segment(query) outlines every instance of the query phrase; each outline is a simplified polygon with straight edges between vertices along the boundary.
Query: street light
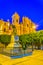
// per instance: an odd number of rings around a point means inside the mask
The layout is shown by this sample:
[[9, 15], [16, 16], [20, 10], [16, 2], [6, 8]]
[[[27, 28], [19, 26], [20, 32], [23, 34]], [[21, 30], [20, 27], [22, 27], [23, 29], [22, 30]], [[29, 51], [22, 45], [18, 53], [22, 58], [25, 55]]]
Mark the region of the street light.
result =
[[34, 25], [32, 28], [36, 29], [39, 25]]
[[10, 26], [9, 22], [8, 24], [8, 28]]

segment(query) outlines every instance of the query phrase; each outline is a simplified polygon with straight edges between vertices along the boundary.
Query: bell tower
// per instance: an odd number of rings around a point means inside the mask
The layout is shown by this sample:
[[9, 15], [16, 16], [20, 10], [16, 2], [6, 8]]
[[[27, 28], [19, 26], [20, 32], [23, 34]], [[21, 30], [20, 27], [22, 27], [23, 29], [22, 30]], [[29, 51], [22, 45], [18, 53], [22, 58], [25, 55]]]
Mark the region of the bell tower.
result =
[[12, 24], [14, 25], [18, 23], [19, 24], [20, 15], [19, 17], [18, 13], [15, 12], [15, 14], [13, 14], [12, 19]]

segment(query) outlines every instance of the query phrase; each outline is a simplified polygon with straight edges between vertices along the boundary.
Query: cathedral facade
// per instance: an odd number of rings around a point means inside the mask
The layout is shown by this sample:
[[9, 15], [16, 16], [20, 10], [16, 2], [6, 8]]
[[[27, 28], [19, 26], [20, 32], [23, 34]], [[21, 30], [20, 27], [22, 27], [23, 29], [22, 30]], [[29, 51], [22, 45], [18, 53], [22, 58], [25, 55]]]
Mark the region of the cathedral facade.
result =
[[19, 17], [18, 13], [14, 13], [12, 16], [12, 23], [11, 25], [9, 20], [6, 22], [5, 22], [2, 20], [0, 20], [0, 34], [7, 34], [11, 35], [13, 30], [12, 25], [14, 25], [16, 29], [17, 33], [16, 31], [17, 35], [19, 35], [28, 34], [34, 32], [36, 32], [36, 27], [35, 23], [34, 23], [27, 17], [22, 17], [22, 21], [20, 23], [20, 15]]
[[18, 13], [14, 13], [16, 14], [13, 14], [12, 19], [12, 23], [15, 27], [17, 31], [17, 35], [30, 34], [28, 33], [36, 32], [36, 27], [35, 23], [32, 22], [28, 17], [24, 17], [22, 18], [22, 22], [20, 22], [20, 15], [19, 17]]

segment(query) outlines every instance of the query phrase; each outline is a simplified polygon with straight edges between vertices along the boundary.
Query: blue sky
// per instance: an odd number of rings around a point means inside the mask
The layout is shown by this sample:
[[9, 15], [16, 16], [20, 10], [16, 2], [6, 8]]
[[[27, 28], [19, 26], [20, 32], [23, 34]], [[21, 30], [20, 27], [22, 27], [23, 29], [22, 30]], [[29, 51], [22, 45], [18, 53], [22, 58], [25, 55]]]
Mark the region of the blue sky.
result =
[[10, 23], [12, 21], [11, 17], [13, 13], [17, 12], [20, 16], [21, 17], [20, 20], [21, 21], [23, 16], [26, 16], [30, 18], [34, 23], [39, 25], [40, 26], [36, 29], [38, 30], [42, 30], [43, 28], [43, 0], [0, 0], [0, 19], [4, 19], [2, 20], [7, 21], [7, 19], [10, 19]]

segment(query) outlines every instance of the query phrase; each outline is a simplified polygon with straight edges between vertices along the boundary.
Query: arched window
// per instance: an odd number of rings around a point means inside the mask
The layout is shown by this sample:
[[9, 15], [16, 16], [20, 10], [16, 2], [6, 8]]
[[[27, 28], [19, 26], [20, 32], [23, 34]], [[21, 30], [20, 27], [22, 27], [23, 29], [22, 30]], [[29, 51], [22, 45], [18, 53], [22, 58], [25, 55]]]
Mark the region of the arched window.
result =
[[9, 30], [11, 30], [11, 26], [9, 26]]
[[15, 21], [18, 22], [18, 19]]
[[28, 23], [27, 26], [28, 27], [29, 27]]
[[6, 25], [6, 23], [3, 24]]
[[4, 27], [4, 32], [6, 32], [6, 29]]

